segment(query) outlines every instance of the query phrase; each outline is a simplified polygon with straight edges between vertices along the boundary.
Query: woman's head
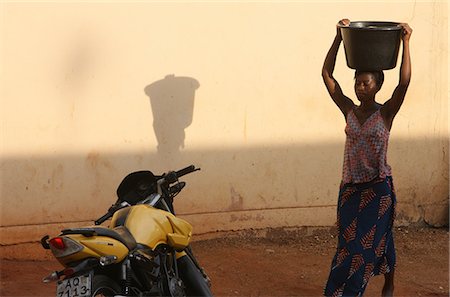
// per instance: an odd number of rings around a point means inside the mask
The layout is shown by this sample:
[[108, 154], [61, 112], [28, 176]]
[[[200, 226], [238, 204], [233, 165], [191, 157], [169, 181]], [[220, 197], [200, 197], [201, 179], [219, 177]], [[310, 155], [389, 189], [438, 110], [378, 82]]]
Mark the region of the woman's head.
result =
[[375, 94], [380, 90], [383, 84], [384, 80], [384, 75], [383, 71], [367, 71], [355, 70], [355, 92], [359, 100], [361, 101], [369, 99], [371, 100], [375, 98]]

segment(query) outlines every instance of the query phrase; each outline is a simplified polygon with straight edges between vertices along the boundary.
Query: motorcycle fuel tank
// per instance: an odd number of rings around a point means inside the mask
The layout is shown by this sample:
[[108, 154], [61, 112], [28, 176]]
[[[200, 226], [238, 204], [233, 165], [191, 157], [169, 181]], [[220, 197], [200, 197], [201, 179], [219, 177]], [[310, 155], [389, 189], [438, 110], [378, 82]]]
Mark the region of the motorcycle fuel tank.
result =
[[154, 250], [159, 244], [167, 244], [173, 247], [177, 250], [182, 250], [189, 244], [192, 233], [192, 226], [184, 220], [176, 217], [171, 213], [144, 204], [127, 207], [116, 212], [113, 217], [111, 223], [111, 227], [124, 226], [130, 231], [137, 243], [145, 244]]

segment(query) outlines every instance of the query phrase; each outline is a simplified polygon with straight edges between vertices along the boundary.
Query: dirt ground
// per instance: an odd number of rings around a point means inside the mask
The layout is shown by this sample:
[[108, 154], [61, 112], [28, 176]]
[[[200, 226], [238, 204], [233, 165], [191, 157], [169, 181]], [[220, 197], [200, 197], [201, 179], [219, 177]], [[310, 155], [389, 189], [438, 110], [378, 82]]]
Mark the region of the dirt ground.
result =
[[[336, 242], [334, 231], [329, 229], [300, 229], [288, 231], [278, 230], [253, 231], [237, 233], [227, 233], [225, 237], [204, 239], [194, 242], [192, 246], [197, 257], [208, 273], [213, 283], [213, 293], [217, 296], [320, 296], [327, 277]], [[402, 228], [396, 227], [395, 232], [397, 255], [397, 263], [395, 296], [449, 296], [449, 238], [448, 229], [438, 229], [414, 227]], [[55, 284], [42, 284], [41, 279], [52, 271], [61, 268], [57, 261], [23, 261], [1, 260], [1, 296], [55, 296]], [[369, 284], [365, 296], [380, 296], [384, 277], [373, 277]]]

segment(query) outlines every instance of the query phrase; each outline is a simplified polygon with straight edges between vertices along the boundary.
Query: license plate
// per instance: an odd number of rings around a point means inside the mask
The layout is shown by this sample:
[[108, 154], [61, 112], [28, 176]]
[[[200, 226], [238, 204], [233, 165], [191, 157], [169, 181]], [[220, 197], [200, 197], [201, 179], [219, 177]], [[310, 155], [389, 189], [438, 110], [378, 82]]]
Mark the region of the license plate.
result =
[[57, 292], [56, 297], [82, 297], [91, 295], [91, 278], [90, 274], [87, 275], [79, 276], [66, 279], [58, 282], [57, 287]]

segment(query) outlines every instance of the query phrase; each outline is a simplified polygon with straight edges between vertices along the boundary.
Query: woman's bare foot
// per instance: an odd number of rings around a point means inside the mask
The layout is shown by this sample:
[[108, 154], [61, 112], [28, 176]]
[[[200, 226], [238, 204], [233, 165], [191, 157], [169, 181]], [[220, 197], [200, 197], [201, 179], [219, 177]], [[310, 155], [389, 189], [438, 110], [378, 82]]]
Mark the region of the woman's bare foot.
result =
[[394, 286], [394, 270], [392, 270], [392, 271], [386, 274], [385, 275], [385, 282], [382, 291], [382, 297], [391, 297], [393, 296]]

